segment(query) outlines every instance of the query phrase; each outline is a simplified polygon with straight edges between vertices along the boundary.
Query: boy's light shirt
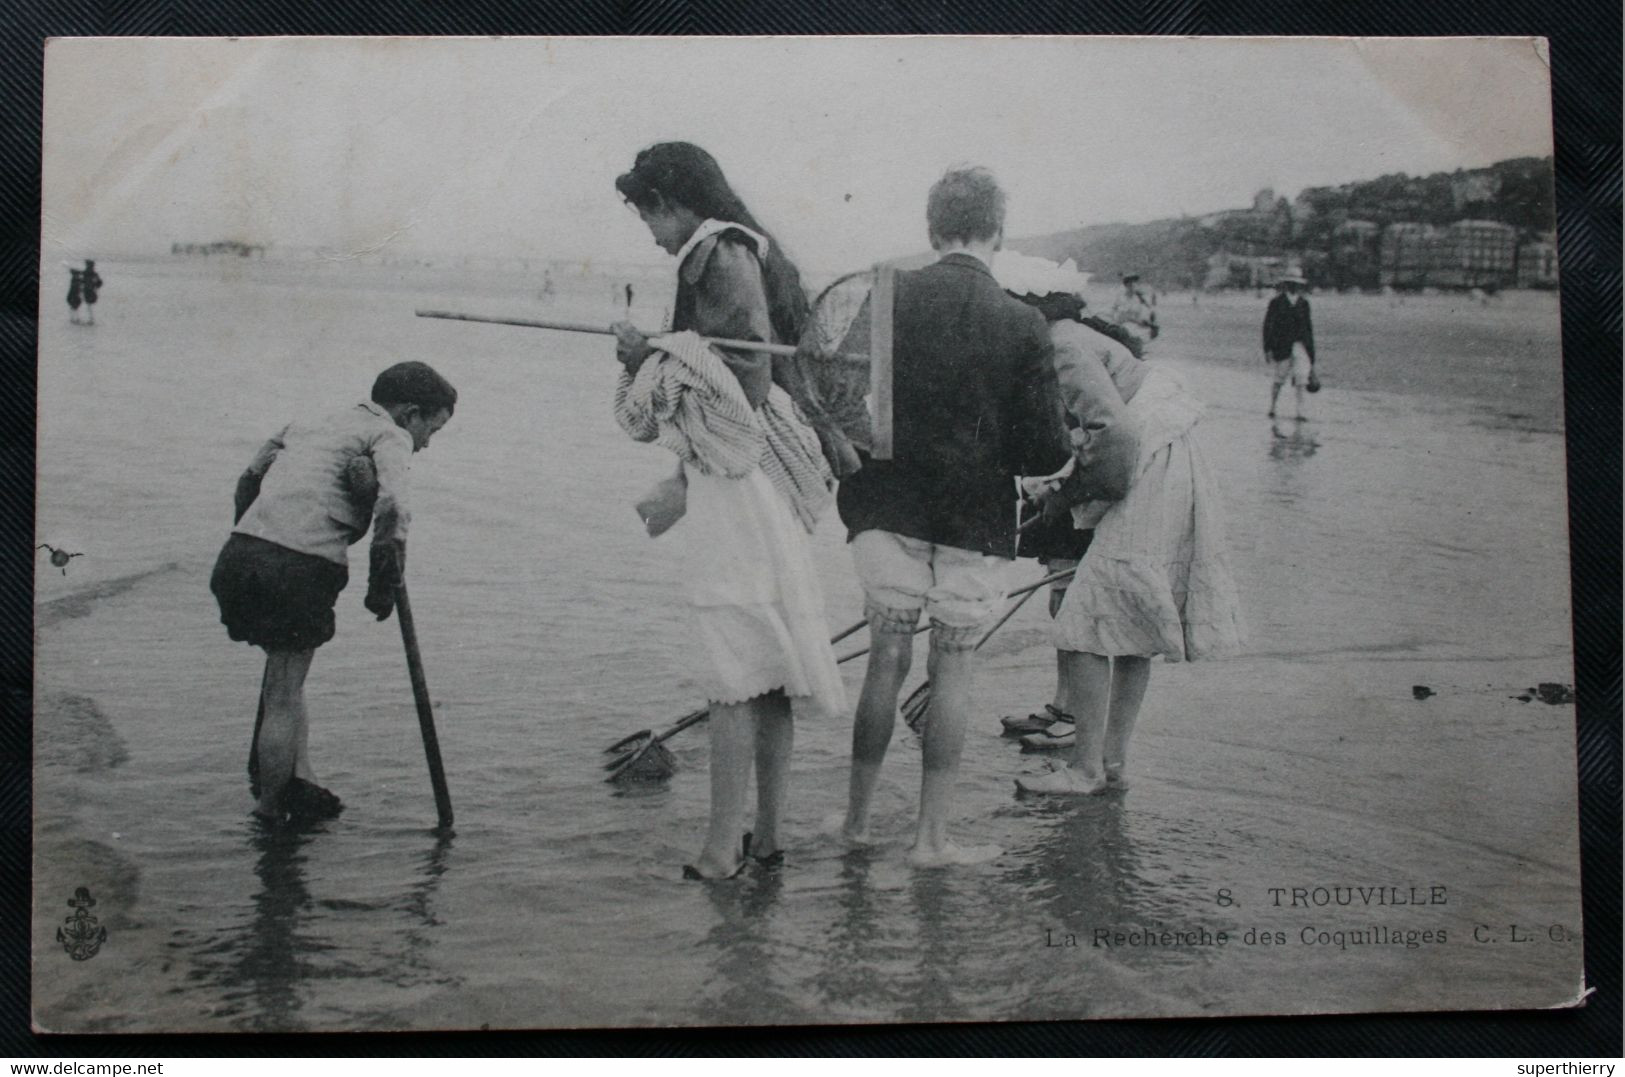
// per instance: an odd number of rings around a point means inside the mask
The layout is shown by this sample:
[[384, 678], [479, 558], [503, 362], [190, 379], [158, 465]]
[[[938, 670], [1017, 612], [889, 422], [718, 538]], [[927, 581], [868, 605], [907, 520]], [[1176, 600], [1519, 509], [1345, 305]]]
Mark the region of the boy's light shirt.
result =
[[412, 452], [412, 437], [380, 406], [368, 401], [316, 419], [291, 423], [261, 447], [247, 471], [261, 478], [259, 495], [233, 530], [340, 564], [347, 564], [347, 548], [365, 533], [370, 520], [352, 496], [346, 481], [346, 468], [359, 455], [371, 456], [377, 473], [378, 491], [371, 519], [376, 523], [373, 542], [404, 541], [410, 517], [406, 501], [408, 468]]

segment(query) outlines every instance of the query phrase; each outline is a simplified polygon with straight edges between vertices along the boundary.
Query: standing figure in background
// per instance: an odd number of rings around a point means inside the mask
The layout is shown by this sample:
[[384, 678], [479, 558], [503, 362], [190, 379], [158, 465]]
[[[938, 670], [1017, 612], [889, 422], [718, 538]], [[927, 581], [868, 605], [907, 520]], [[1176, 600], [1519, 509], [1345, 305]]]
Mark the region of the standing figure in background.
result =
[[75, 324], [81, 324], [79, 311], [83, 301], [83, 271], [79, 269], [70, 269], [70, 286], [67, 294], [66, 301], [70, 308], [70, 323]]
[[842, 837], [853, 843], [867, 842], [874, 791], [895, 724], [899, 691], [912, 663], [914, 628], [923, 612], [931, 621], [928, 674], [932, 690], [923, 735], [919, 816], [910, 862], [924, 868], [996, 857], [996, 847], [961, 848], [949, 839], [952, 802], [972, 699], [977, 641], [1004, 596], [1008, 565], [1016, 553], [1016, 476], [1046, 473], [1056, 467], [1057, 419], [1048, 398], [1054, 377], [1044, 316], [1002, 291], [989, 266], [1003, 239], [1005, 196], [988, 170], [970, 168], [950, 171], [933, 186], [927, 200], [928, 237], [940, 260], [923, 269], [898, 273], [895, 287], [893, 377], [894, 454], [891, 460], [868, 460], [839, 486], [838, 503], [864, 595], [872, 649], [854, 722], [848, 807]]
[[1287, 273], [1276, 282], [1277, 294], [1268, 305], [1263, 325], [1263, 347], [1265, 359], [1273, 368], [1269, 417], [1275, 418], [1279, 393], [1289, 377], [1294, 387], [1296, 403], [1295, 421], [1304, 422], [1305, 389], [1314, 372], [1315, 352], [1309, 301], [1304, 293], [1306, 279], [1295, 273]]
[[1160, 333], [1155, 306], [1155, 296], [1140, 287], [1140, 274], [1131, 273], [1123, 276], [1123, 292], [1119, 294], [1110, 310], [1110, 320], [1145, 341], [1154, 340]]
[[634, 300], [634, 288], [632, 283], [628, 282], [625, 286], [625, 303], [629, 319]]
[[[677, 282], [671, 335], [653, 345], [626, 320], [615, 324], [621, 370], [613, 402], [616, 420], [634, 440], [656, 442], [676, 454], [680, 468], [638, 507], [652, 536], [678, 523], [673, 577], [686, 587], [693, 609], [692, 633], [709, 659], [702, 675], [710, 712], [710, 818], [704, 846], [683, 877], [710, 880], [735, 876], [752, 860], [779, 862], [796, 718], [828, 717], [845, 710], [845, 693], [835, 659], [808, 536], [831, 499], [831, 477], [814, 434], [774, 378], [770, 354], [708, 346], [703, 336], [766, 342], [798, 340], [809, 310], [796, 268], [733, 192], [717, 162], [699, 146], [675, 141], [646, 148], [614, 183], [662, 249], [674, 256]], [[754, 827], [747, 833], [744, 820], [753, 767], [757, 791]]]
[[99, 289], [103, 281], [95, 270], [95, 264], [93, 260], [87, 259], [82, 274], [82, 290], [84, 302], [86, 306], [87, 324], [94, 325], [94, 306], [98, 300]]

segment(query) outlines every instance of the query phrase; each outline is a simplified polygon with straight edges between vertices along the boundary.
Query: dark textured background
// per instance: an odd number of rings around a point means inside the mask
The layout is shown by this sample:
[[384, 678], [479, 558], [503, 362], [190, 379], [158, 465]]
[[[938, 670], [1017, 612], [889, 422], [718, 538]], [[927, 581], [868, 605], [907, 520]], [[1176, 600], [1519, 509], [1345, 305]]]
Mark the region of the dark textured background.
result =
[[[498, 1055], [608, 1052], [655, 1056], [757, 1053], [788, 1054], [1514, 1055], [1563, 1056], [1621, 1054], [1621, 12], [1618, 0], [1376, 0], [1336, 5], [1320, 0], [1102, 0], [1094, 5], [1068, 0], [566, 0], [338, 0], [320, 5], [273, 0], [5, 0], [0, 9], [0, 385], [0, 1055], [71, 1057], [264, 1054], [417, 1054]], [[32, 641], [34, 401], [43, 41], [50, 36], [97, 35], [452, 34], [992, 34], [1181, 34], [1546, 35], [1552, 47], [1577, 674], [1587, 978], [1597, 992], [1583, 1010], [1558, 1013], [771, 1030], [300, 1037], [37, 1037], [29, 1031], [30, 694]]]

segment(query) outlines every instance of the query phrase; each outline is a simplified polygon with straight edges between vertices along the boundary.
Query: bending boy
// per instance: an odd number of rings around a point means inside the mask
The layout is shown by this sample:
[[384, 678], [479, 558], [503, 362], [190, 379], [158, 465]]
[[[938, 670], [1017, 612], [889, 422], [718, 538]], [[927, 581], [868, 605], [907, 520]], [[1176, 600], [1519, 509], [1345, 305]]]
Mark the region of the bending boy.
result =
[[303, 822], [337, 815], [343, 808], [338, 798], [318, 785], [308, 757], [308, 722], [303, 687], [315, 650], [335, 635], [334, 606], [348, 579], [347, 548], [373, 529], [366, 608], [383, 621], [393, 612], [396, 575], [404, 565], [407, 524], [407, 472], [410, 455], [425, 448], [453, 414], [457, 391], [426, 363], [404, 362], [386, 369], [375, 381], [369, 403], [359, 403], [311, 421], [294, 421], [263, 445], [239, 480], [236, 493], [236, 525], [217, 561], [210, 583], [230, 637], [266, 650], [260, 717], [250, 761], [251, 790], [258, 799], [253, 813], [265, 820]]

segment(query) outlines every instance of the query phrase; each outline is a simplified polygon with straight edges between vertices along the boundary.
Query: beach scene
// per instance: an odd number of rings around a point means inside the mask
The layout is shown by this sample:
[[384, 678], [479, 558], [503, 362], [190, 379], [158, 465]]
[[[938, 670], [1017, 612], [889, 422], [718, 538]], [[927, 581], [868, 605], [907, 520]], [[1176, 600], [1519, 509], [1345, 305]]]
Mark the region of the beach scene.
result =
[[[1320, 380], [1307, 423], [1267, 416], [1271, 379], [1258, 342], [1270, 290], [1253, 282], [1164, 279], [1155, 283], [1160, 332], [1149, 355], [1205, 405], [1199, 427], [1224, 499], [1230, 557], [1250, 635], [1242, 654], [1219, 662], [1156, 663], [1133, 744], [1129, 787], [1078, 799], [1017, 797], [1016, 782], [1053, 764], [1002, 733], [999, 718], [1042, 710], [1056, 684], [1044, 594], [1024, 603], [982, 648], [954, 813], [962, 840], [1003, 850], [986, 862], [928, 871], [908, 866], [921, 764], [918, 739], [900, 724], [875, 796], [873, 846], [855, 851], [837, 839], [851, 758], [852, 717], [796, 724], [783, 864], [719, 882], [683, 882], [708, 814], [706, 726], [670, 737], [675, 773], [653, 781], [606, 783], [609, 746], [706, 705], [687, 603], [665, 537], [649, 539], [633, 503], [672, 468], [670, 453], [626, 438], [611, 412], [617, 369], [613, 337], [417, 317], [423, 309], [658, 329], [671, 318], [676, 275], [610, 185], [652, 128], [645, 122], [602, 152], [594, 220], [611, 258], [492, 253], [499, 229], [469, 230], [480, 250], [396, 253], [251, 238], [205, 250], [231, 213], [284, 221], [274, 181], [186, 232], [90, 249], [88, 238], [139, 216], [128, 198], [163, 160], [188, 161], [190, 130], [159, 124], [52, 205], [40, 293], [36, 541], [78, 556], [59, 564], [42, 548], [35, 570], [33, 1024], [46, 1032], [303, 1031], [855, 1024], [1540, 1008], [1579, 1005], [1583, 984], [1563, 394], [1556, 290], [1460, 284], [1311, 290]], [[312, 760], [347, 809], [310, 828], [266, 829], [252, 820], [245, 772], [264, 654], [227, 638], [208, 583], [232, 519], [232, 488], [257, 448], [291, 418], [362, 400], [378, 371], [402, 359], [429, 362], [458, 387], [456, 416], [412, 462], [411, 605], [456, 824], [439, 828], [399, 627], [364, 610], [366, 555], [355, 546], [333, 642], [318, 649], [306, 688]], [[907, 191], [912, 219], [851, 246], [819, 237], [820, 202], [769, 189], [751, 201], [807, 259], [809, 285], [883, 258], [923, 258], [923, 194], [940, 162]], [[831, 637], [864, 619], [842, 522], [829, 510], [810, 539]], [[69, 317], [65, 264], [90, 256], [101, 278], [94, 326]], [[1102, 257], [1086, 298], [1091, 311], [1110, 308], [1124, 267]], [[195, 91], [216, 105], [270, 91], [246, 74]], [[411, 98], [404, 73], [383, 84], [386, 57], [358, 61], [370, 84]], [[1015, 219], [1011, 236], [1057, 233], [1084, 218]], [[339, 156], [386, 141], [392, 112], [379, 132], [329, 142]], [[1008, 567], [1012, 591], [1044, 575], [1024, 557]], [[865, 656], [841, 663], [849, 700], [857, 700]], [[515, 197], [494, 163], [479, 197]], [[568, 218], [578, 205], [565, 193], [533, 212]], [[1302, 178], [1327, 187], [1386, 169]], [[844, 657], [869, 645], [861, 629], [834, 647]], [[924, 637], [905, 693], [924, 678]], [[253, 126], [222, 105], [211, 122]], [[48, 160], [62, 116], [47, 110]], [[204, 52], [226, 73], [254, 68]]]

